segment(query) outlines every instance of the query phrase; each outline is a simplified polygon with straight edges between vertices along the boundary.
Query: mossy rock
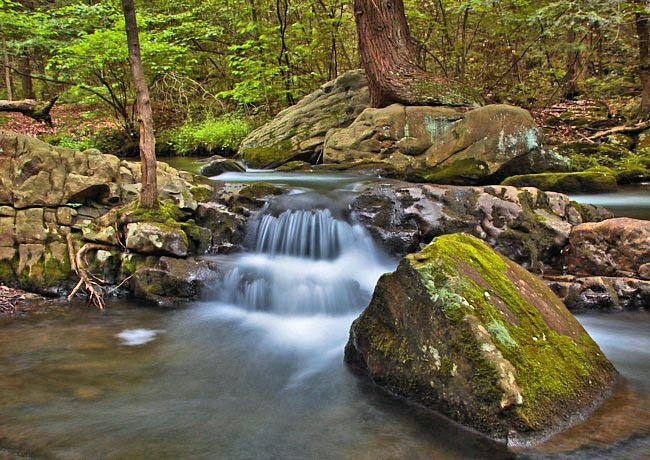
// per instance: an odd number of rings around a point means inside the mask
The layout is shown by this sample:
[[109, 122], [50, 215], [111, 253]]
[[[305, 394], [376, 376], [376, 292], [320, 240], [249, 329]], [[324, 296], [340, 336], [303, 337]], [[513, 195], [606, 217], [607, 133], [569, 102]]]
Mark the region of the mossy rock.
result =
[[520, 187], [534, 187], [541, 190], [568, 193], [598, 193], [611, 192], [617, 190], [617, 184], [616, 177], [606, 172], [592, 171], [587, 171], [583, 172], [563, 173], [549, 173], [533, 174], [512, 176], [503, 181], [501, 185]]
[[395, 272], [382, 276], [376, 287], [371, 303], [352, 326], [345, 354], [346, 362], [369, 375], [374, 382], [394, 393], [442, 413], [462, 424], [496, 439], [504, 440], [513, 445], [540, 440], [576, 421], [594, 408], [609, 392], [618, 374], [600, 349], [552, 291], [539, 279], [520, 266], [500, 255], [476, 238], [465, 234], [452, 234], [439, 237], [421, 251], [403, 258]]
[[278, 171], [288, 172], [293, 171], [309, 170], [313, 166], [309, 163], [304, 161], [291, 161], [284, 164], [276, 169]]
[[440, 184], [446, 184], [461, 185], [469, 183], [477, 183], [490, 174], [489, 168], [485, 162], [471, 158], [457, 161], [450, 165], [429, 170], [420, 170], [416, 171], [411, 179], [417, 180], [419, 178], [425, 182]]
[[0, 283], [28, 291], [50, 296], [61, 295], [70, 291], [77, 281], [77, 277], [71, 267], [66, 243], [55, 242], [47, 244], [21, 244], [16, 247], [0, 247]]
[[163, 223], [170, 220], [177, 221], [182, 221], [187, 220], [190, 214], [182, 210], [170, 200], [160, 201], [157, 208], [147, 208], [141, 207], [138, 201], [136, 200], [116, 210], [116, 217], [120, 222], [125, 224], [143, 222], [156, 222]]

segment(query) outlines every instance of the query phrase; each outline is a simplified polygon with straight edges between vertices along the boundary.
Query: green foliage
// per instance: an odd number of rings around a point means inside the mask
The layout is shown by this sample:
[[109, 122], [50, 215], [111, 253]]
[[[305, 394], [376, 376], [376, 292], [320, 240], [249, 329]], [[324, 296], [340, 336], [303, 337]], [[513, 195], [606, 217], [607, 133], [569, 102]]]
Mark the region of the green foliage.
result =
[[[342, 0], [271, 1], [229, 0], [180, 0], [175, 2], [151, 0], [136, 5], [143, 60], [153, 103], [156, 128], [162, 133], [177, 124], [176, 120], [201, 119], [208, 115], [234, 111], [256, 117], [257, 125], [341, 73], [359, 66], [354, 12], [350, 2]], [[638, 2], [599, 0], [442, 0], [438, 2], [404, 1], [412, 37], [418, 44], [418, 64], [434, 74], [461, 80], [492, 102], [507, 102], [529, 107], [544, 105], [564, 97], [572, 78], [582, 94], [592, 98], [628, 97], [638, 91], [638, 51], [634, 15], [639, 9]], [[46, 99], [58, 94], [61, 102], [84, 103], [109, 109], [131, 141], [137, 137], [134, 89], [131, 84], [120, 1], [35, 0], [33, 11], [14, 0], [0, 0], [0, 32], [7, 45], [10, 62], [17, 69], [23, 57], [30, 57], [37, 98]], [[19, 74], [14, 72], [14, 87], [18, 86]]]
[[228, 114], [217, 118], [210, 116], [199, 122], [195, 122], [189, 121], [179, 127], [172, 132], [170, 141], [175, 152], [181, 155], [186, 155], [199, 152], [211, 152], [225, 150], [232, 151], [236, 151], [240, 143], [252, 128], [248, 121], [236, 114]]

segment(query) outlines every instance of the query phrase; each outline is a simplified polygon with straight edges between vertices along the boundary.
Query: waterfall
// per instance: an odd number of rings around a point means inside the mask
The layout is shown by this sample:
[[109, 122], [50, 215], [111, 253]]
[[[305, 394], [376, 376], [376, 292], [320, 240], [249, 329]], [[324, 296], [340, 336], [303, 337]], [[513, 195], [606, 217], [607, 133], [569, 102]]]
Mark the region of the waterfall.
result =
[[367, 304], [378, 276], [387, 270], [371, 238], [361, 225], [351, 220], [336, 216], [328, 209], [287, 209], [280, 212], [273, 213], [267, 210], [252, 220], [247, 231], [247, 239], [251, 247], [250, 252], [240, 254], [231, 268], [224, 277], [219, 301], [252, 310], [271, 312], [284, 315], [341, 314], [359, 310]]

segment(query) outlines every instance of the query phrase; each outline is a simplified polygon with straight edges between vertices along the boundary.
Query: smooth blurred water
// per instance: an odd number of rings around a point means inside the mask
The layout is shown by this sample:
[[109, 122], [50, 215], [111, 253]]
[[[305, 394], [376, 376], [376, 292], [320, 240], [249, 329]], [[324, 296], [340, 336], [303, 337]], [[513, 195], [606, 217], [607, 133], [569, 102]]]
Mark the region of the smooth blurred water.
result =
[[[347, 211], [346, 197], [355, 190], [354, 182], [329, 182], [318, 177], [315, 187], [303, 175], [291, 181], [293, 194], [278, 199], [250, 222], [247, 252], [219, 258], [227, 268], [218, 298], [173, 311], [146, 308], [133, 302], [111, 302], [106, 312], [91, 311], [80, 305], [0, 323], [0, 458], [18, 455], [40, 458], [165, 459], [169, 458], [228, 459], [495, 459], [520, 457], [551, 458], [642, 458], [648, 451], [648, 433], [628, 424], [630, 419], [650, 418], [646, 402], [650, 393], [650, 316], [643, 312], [613, 315], [591, 314], [579, 318], [630, 384], [627, 399], [615, 400], [599, 418], [544, 451], [514, 453], [447, 420], [387, 395], [363, 378], [353, 375], [342, 362], [350, 325], [366, 305], [379, 275], [395, 267], [395, 262], [382, 254]], [[307, 235], [314, 243], [304, 247], [299, 240]], [[618, 429], [596, 438], [607, 426]]]
[[582, 194], [570, 195], [571, 199], [581, 203], [585, 203], [603, 206], [610, 210], [617, 217], [629, 217], [650, 220], [650, 184], [646, 183], [636, 185], [623, 187], [617, 192], [602, 194]]

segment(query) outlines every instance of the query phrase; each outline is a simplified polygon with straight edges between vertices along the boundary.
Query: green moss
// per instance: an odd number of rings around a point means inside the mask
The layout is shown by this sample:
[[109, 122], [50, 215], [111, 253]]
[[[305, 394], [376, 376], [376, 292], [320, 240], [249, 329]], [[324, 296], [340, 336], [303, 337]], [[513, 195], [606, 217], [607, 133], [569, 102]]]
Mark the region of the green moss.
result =
[[292, 150], [292, 144], [289, 138], [272, 145], [255, 147], [243, 149], [240, 153], [240, 155], [244, 162], [248, 165], [255, 168], [272, 168], [280, 165], [291, 159], [295, 155], [295, 151]]
[[282, 189], [274, 185], [269, 183], [260, 182], [248, 185], [239, 190], [238, 196], [242, 198], [261, 198], [267, 196], [275, 195], [279, 195], [283, 193]]
[[549, 173], [533, 174], [512, 176], [503, 181], [501, 185], [520, 187], [535, 187], [542, 190], [569, 193], [577, 193], [582, 192], [595, 193], [615, 191], [617, 187], [617, 182], [615, 177], [608, 173], [596, 171], [587, 171], [583, 172], [563, 173]]
[[491, 320], [487, 327], [488, 331], [502, 344], [509, 347], [517, 346], [517, 342], [511, 337], [508, 331], [503, 322], [495, 320]]
[[278, 171], [290, 171], [303, 170], [307, 170], [311, 168], [311, 164], [307, 162], [303, 161], [290, 161], [277, 168]]
[[179, 221], [186, 219], [186, 214], [181, 210], [172, 201], [160, 201], [158, 208], [142, 208], [137, 200], [126, 205], [118, 210], [118, 218], [130, 223], [137, 222], [165, 222], [170, 220]]
[[[422, 277], [433, 301], [440, 302], [442, 290], [452, 290], [467, 302], [455, 302], [453, 309], [462, 317], [469, 315], [476, 316], [496, 340], [495, 345], [502, 354], [517, 370], [517, 382], [523, 391], [524, 404], [517, 407], [518, 413], [534, 428], [548, 416], [546, 410], [552, 411], [561, 401], [570, 402], [589, 386], [586, 381], [600, 377], [595, 368], [602, 364], [597, 345], [586, 335], [576, 342], [550, 328], [537, 308], [529, 304], [521, 295], [518, 288], [509, 276], [515, 270], [514, 276], [520, 276], [535, 287], [543, 283], [520, 267], [509, 263], [481, 241], [464, 234], [455, 234], [438, 237], [423, 250], [406, 258]], [[502, 313], [493, 302], [495, 295], [518, 320], [514, 323], [505, 321]], [[484, 369], [485, 365], [477, 356], [470, 357], [479, 369]], [[487, 380], [494, 386], [496, 381], [487, 368], [486, 373], [491, 375], [481, 385], [488, 385]]]
[[45, 259], [43, 266], [43, 277], [47, 284], [51, 286], [58, 284], [61, 281], [69, 278], [72, 272], [69, 257], [67, 253], [67, 249], [64, 257], [60, 258], [55, 257], [51, 252], [48, 245], [46, 246]]
[[0, 283], [4, 284], [8, 286], [12, 286], [16, 281], [15, 267], [17, 263], [15, 256], [13, 260], [0, 260]]
[[213, 190], [205, 187], [200, 187], [196, 186], [191, 188], [190, 191], [194, 199], [199, 202], [208, 202], [212, 200], [214, 196]]
[[450, 166], [439, 167], [431, 170], [416, 170], [415, 174], [423, 180], [427, 182], [441, 184], [465, 184], [468, 180], [477, 181], [489, 174], [489, 169], [486, 163], [473, 159], [465, 159], [453, 162]]

